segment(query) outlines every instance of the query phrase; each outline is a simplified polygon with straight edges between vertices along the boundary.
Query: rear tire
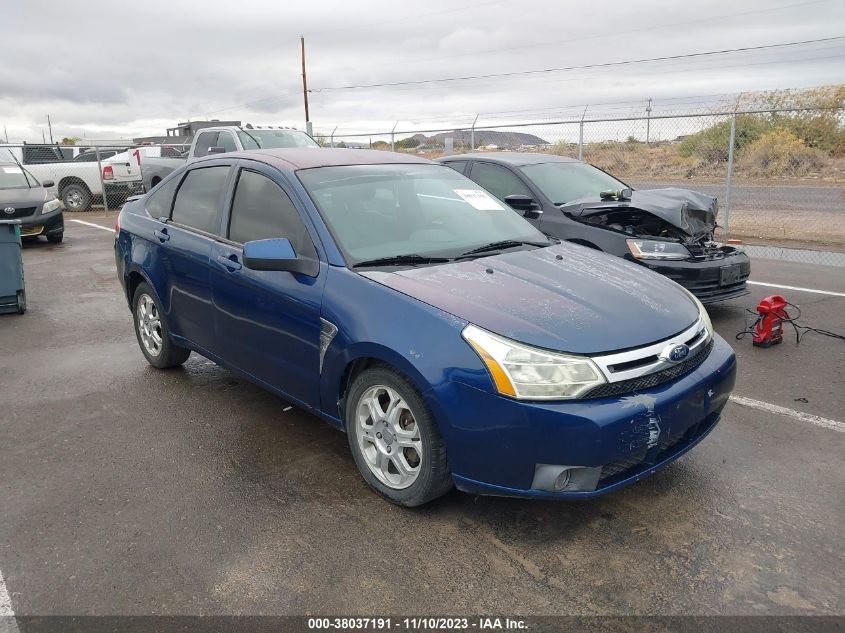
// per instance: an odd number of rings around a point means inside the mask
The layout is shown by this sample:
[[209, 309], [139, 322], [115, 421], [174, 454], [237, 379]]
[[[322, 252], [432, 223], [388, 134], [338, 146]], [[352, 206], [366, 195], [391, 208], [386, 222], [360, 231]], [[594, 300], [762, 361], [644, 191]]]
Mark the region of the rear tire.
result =
[[158, 299], [149, 284], [143, 282], [138, 285], [133, 296], [132, 309], [135, 332], [141, 350], [150, 365], [159, 369], [164, 369], [182, 365], [189, 358], [191, 350], [175, 345], [171, 339], [169, 329]]
[[26, 312], [27, 307], [26, 300], [26, 295], [24, 290], [22, 290], [17, 292], [17, 307], [18, 313], [22, 315]]
[[65, 186], [61, 191], [60, 196], [65, 207], [69, 211], [86, 211], [90, 209], [92, 198], [91, 193], [85, 185], [76, 183], [72, 183]]
[[419, 392], [404, 375], [387, 366], [376, 366], [362, 372], [353, 380], [345, 400], [345, 423], [349, 445], [357, 466], [366, 482], [377, 492], [393, 503], [408, 507], [422, 505], [448, 492], [453, 486], [445, 445], [437, 424]]

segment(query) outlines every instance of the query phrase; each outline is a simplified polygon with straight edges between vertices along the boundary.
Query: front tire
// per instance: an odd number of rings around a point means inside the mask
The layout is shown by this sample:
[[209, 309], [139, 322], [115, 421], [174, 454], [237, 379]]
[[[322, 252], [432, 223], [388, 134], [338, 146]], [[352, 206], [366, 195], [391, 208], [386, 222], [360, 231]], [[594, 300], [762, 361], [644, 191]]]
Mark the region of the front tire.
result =
[[46, 238], [49, 243], [57, 244], [63, 242], [63, 232], [55, 234], [47, 235]]
[[392, 502], [407, 507], [419, 506], [448, 492], [453, 484], [448, 464], [445, 444], [435, 421], [418, 390], [405, 376], [387, 366], [377, 366], [363, 371], [353, 380], [345, 401], [345, 422], [349, 445], [358, 468], [367, 483], [380, 494]]
[[167, 323], [159, 302], [151, 287], [145, 282], [141, 282], [137, 287], [132, 301], [135, 332], [141, 350], [148, 362], [155, 368], [164, 369], [182, 365], [188, 358], [191, 350], [174, 345], [172, 341]]

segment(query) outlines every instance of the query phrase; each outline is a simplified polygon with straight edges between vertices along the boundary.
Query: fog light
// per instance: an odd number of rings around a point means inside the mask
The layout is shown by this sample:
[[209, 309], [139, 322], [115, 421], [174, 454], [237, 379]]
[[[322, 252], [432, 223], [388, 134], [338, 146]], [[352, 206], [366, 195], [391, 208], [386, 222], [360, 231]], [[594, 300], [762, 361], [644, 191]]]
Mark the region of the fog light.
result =
[[532, 483], [532, 489], [558, 493], [563, 492], [579, 492], [592, 491], [596, 489], [601, 471], [601, 467], [590, 467], [566, 465], [535, 464], [535, 471]]
[[553, 485], [555, 491], [561, 491], [566, 487], [569, 482], [570, 478], [570, 469], [565, 469], [559, 474], [555, 480]]

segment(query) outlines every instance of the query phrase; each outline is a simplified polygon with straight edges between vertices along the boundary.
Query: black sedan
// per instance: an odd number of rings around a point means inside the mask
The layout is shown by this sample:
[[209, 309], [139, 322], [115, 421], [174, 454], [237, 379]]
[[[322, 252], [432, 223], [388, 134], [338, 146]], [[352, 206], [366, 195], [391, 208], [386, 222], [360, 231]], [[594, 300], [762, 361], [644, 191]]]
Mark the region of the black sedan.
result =
[[55, 184], [51, 181], [40, 182], [24, 168], [15, 162], [0, 161], [0, 219], [18, 219], [21, 223], [21, 237], [35, 237], [43, 235], [51, 242], [58, 243], [63, 240], [64, 227], [62, 202], [46, 190]]
[[467, 176], [512, 207], [547, 234], [635, 261], [670, 278], [688, 289], [703, 303], [712, 303], [748, 294], [746, 281], [750, 273], [750, 259], [741, 249], [713, 241], [718, 206], [715, 198], [683, 189], [633, 190], [624, 183], [596, 167], [572, 158], [535, 153], [496, 152], [446, 156], [439, 161]]

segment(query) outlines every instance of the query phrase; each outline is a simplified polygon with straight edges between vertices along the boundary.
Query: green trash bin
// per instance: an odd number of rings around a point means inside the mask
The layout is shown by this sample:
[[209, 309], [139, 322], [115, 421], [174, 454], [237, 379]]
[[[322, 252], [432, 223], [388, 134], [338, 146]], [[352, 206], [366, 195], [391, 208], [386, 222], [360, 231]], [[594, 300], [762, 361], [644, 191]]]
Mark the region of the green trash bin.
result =
[[0, 314], [7, 313], [16, 313], [23, 314], [26, 309], [26, 299], [20, 235], [20, 220], [0, 220]]

